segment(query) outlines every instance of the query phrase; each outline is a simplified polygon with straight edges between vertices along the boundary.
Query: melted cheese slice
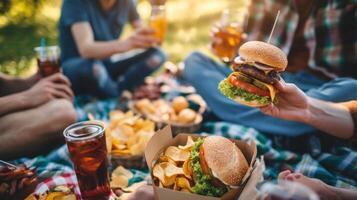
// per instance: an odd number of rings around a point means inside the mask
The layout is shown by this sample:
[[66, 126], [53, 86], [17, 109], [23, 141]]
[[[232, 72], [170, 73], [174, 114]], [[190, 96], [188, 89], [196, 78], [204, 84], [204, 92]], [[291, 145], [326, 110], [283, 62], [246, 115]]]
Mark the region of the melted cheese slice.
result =
[[276, 96], [277, 91], [276, 90], [272, 85], [265, 83], [253, 77], [249, 76], [246, 75], [246, 74], [239, 72], [233, 72], [234, 75], [238, 75], [246, 77], [251, 79], [255, 79], [253, 80], [267, 87], [269, 91], [272, 102], [273, 102]]

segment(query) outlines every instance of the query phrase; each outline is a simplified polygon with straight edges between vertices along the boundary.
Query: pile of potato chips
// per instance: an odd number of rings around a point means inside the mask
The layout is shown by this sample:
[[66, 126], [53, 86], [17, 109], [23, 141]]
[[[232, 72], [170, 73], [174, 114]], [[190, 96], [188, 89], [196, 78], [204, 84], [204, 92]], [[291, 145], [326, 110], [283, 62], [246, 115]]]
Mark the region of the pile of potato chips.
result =
[[146, 146], [148, 142], [155, 132], [155, 123], [150, 120], [144, 120], [139, 116], [134, 114], [130, 111], [125, 113], [119, 110], [114, 111], [110, 112], [110, 122], [107, 127], [106, 135], [107, 149], [109, 153], [120, 156], [124, 155], [133, 156], [138, 156], [143, 155]]
[[133, 173], [129, 170], [128, 170], [121, 166], [118, 166], [112, 173], [111, 175], [111, 179], [110, 186], [115, 193], [116, 193], [117, 190], [121, 191], [122, 194], [121, 194], [119, 199], [127, 199], [127, 195], [128, 196], [137, 189], [142, 186], [146, 185], [148, 183], [145, 181], [138, 182], [131, 184], [129, 187], [129, 180], [133, 177]]
[[182, 146], [170, 146], [166, 149], [162, 155], [160, 155], [156, 163], [153, 168], [152, 172], [154, 179], [154, 183], [160, 187], [167, 188], [179, 191], [187, 192], [191, 192], [191, 187], [193, 184], [193, 175], [192, 170], [189, 164], [190, 156], [191, 149], [194, 144], [193, 138], [189, 136], [186, 145]]

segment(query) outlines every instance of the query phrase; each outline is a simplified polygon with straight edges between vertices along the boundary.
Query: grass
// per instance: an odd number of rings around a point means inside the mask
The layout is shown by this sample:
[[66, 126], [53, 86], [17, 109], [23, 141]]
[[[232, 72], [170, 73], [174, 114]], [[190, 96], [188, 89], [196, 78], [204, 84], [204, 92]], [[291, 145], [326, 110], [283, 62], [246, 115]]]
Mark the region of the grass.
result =
[[[36, 15], [27, 20], [12, 21], [10, 16], [0, 16], [0, 72], [16, 76], [26, 76], [33, 73], [37, 70], [36, 65], [35, 56], [33, 49], [39, 42], [42, 37], [46, 38], [48, 44], [58, 44], [58, 39], [57, 24], [60, 14], [60, 2], [55, 3], [46, 3], [41, 9], [37, 11]], [[192, 50], [198, 50], [209, 53], [207, 46], [209, 43], [209, 31], [213, 23], [219, 19], [223, 9], [227, 8], [238, 7], [244, 5], [245, 0], [199, 0], [169, 0], [167, 4], [168, 30], [167, 36], [162, 48], [167, 52], [169, 61], [176, 63], [182, 61]], [[139, 12], [145, 21], [149, 17], [150, 5], [145, 1], [140, 1], [138, 8]], [[123, 37], [128, 35], [130, 29], [126, 29]]]

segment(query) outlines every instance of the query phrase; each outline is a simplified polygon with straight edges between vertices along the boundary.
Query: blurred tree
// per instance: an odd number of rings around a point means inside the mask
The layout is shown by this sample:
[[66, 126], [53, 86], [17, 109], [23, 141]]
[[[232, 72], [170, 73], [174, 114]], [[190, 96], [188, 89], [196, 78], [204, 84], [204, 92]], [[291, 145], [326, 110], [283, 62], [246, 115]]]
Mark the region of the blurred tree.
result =
[[4, 15], [8, 18], [10, 23], [15, 23], [29, 21], [33, 20], [33, 18], [36, 14], [36, 12], [43, 3], [46, 0], [1, 0], [0, 3], [0, 15]]

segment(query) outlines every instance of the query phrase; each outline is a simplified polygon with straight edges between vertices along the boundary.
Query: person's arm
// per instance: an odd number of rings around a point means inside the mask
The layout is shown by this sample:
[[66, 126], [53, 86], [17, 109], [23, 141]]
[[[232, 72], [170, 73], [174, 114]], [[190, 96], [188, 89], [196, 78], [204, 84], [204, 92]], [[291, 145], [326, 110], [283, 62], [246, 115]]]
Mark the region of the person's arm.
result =
[[27, 78], [23, 78], [11, 77], [7, 75], [3, 74], [0, 73], [0, 88], [1, 88], [0, 92], [0, 96], [3, 96], [19, 92], [23, 91], [30, 88], [33, 85], [40, 79], [40, 76], [37, 74]]
[[62, 73], [58, 73], [42, 79], [29, 89], [22, 92], [2, 97], [0, 97], [0, 116], [20, 110], [36, 107], [56, 98], [62, 98], [67, 100], [72, 101], [74, 96], [70, 88], [70, 82]]
[[22, 93], [17, 93], [15, 94], [2, 97], [0, 97], [0, 116], [2, 116], [8, 113], [14, 112], [20, 110], [25, 109], [31, 106], [32, 105], [28, 102], [30, 101], [26, 101], [26, 96], [23, 91]]
[[158, 40], [149, 35], [154, 31], [148, 28], [142, 27], [136, 30], [128, 39], [124, 40], [102, 41], [95, 41], [92, 28], [88, 22], [80, 22], [72, 25], [71, 30], [75, 40], [77, 46], [82, 57], [86, 58], [97, 59], [104, 59], [109, 57], [116, 53], [120, 53], [128, 51], [135, 48], [148, 48], [156, 44]]
[[357, 190], [350, 189], [338, 188], [339, 187], [328, 186], [332, 192], [333, 191], [340, 199], [347, 200], [356, 200], [357, 198]]
[[308, 97], [309, 105], [308, 112], [308, 116], [302, 121], [325, 132], [340, 138], [347, 139], [353, 137], [354, 126], [352, 118], [350, 113], [348, 109], [344, 106], [336, 103], [332, 103]]
[[276, 105], [272, 104], [262, 108], [262, 112], [271, 116], [287, 120], [290, 120], [305, 123], [334, 136], [345, 139], [353, 137], [354, 127], [351, 115], [347, 107], [337, 103], [327, 102], [309, 97], [294, 85], [285, 83], [283, 81], [275, 84], [275, 86], [278, 90], [278, 102]]
[[116, 40], [110, 41], [94, 41], [93, 31], [89, 23], [90, 22], [79, 22], [72, 25], [71, 30], [75, 40], [77, 46], [82, 57], [86, 58], [101, 59], [107, 58], [116, 53], [124, 52], [130, 50], [131, 48], [127, 42], [128, 41], [120, 41]]

